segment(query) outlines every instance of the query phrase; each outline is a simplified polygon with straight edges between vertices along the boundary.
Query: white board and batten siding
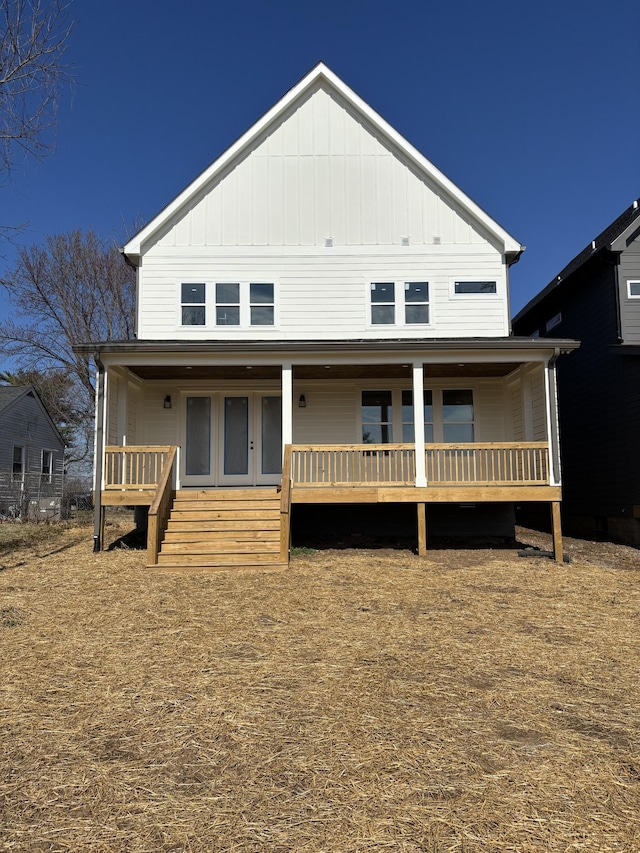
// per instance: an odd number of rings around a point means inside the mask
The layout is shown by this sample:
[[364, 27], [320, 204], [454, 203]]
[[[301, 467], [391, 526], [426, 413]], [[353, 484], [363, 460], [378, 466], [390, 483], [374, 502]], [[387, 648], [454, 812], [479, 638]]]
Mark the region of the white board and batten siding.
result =
[[[311, 339], [488, 336], [503, 336], [509, 333], [506, 266], [497, 240], [445, 193], [361, 116], [356, 115], [332, 90], [320, 86], [273, 126], [167, 222], [145, 246], [139, 271], [138, 336], [142, 339]], [[214, 284], [227, 282], [267, 282], [276, 285], [275, 326], [245, 327], [215, 327]], [[396, 290], [409, 281], [429, 281], [430, 325], [370, 325], [370, 287], [373, 282], [396, 282]], [[180, 291], [182, 282], [207, 284], [207, 326], [181, 326]], [[458, 297], [452, 292], [454, 280], [497, 281], [497, 294]]]

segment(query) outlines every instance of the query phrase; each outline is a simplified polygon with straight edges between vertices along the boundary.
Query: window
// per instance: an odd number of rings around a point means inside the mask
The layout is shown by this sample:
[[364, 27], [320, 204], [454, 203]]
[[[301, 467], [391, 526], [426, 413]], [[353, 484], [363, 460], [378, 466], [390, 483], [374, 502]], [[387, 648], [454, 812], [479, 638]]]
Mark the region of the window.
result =
[[443, 438], [445, 442], [464, 443], [474, 441], [474, 415], [473, 394], [472, 390], [443, 390], [442, 394], [443, 412]]
[[497, 294], [497, 281], [454, 281], [454, 293], [458, 295], [476, 295]]
[[[415, 440], [414, 423], [413, 394], [413, 390], [402, 390], [402, 420], [403, 442], [410, 443]], [[425, 442], [432, 443], [434, 439], [433, 434], [433, 395], [431, 390], [423, 390], [424, 422]]]
[[395, 324], [395, 283], [371, 283], [371, 321], [372, 325], [391, 325]]
[[52, 483], [52, 478], [53, 452], [49, 450], [42, 450], [41, 465], [41, 481], [45, 483]]
[[237, 283], [219, 283], [215, 285], [216, 299], [216, 325], [240, 325], [240, 285]]
[[250, 291], [250, 325], [274, 325], [274, 285], [269, 283], [251, 283], [249, 287]]
[[429, 286], [427, 282], [406, 282], [404, 287], [405, 309], [405, 324], [429, 324]]
[[562, 316], [560, 312], [552, 317], [546, 324], [546, 332], [550, 331], [557, 326], [562, 322]]
[[12, 468], [12, 478], [15, 483], [23, 480], [24, 468], [24, 446], [13, 446]]
[[371, 317], [371, 325], [428, 325], [430, 321], [429, 300], [429, 282], [375, 282], [370, 285]]
[[182, 300], [181, 305], [182, 325], [186, 326], [201, 325], [205, 325], [206, 314], [205, 313], [205, 284], [182, 284], [181, 289], [181, 296]]
[[392, 391], [362, 391], [362, 441], [366, 444], [381, 444], [393, 442], [392, 415]]
[[629, 280], [628, 283], [628, 294], [629, 298], [640, 298], [640, 280]]

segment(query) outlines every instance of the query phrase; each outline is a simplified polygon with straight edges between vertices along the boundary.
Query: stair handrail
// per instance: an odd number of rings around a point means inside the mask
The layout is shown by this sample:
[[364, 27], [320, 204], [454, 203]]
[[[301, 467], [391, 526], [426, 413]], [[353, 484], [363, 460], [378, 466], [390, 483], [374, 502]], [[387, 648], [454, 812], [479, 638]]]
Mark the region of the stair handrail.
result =
[[289, 564], [290, 528], [291, 490], [291, 467], [292, 445], [285, 445], [282, 470], [280, 513], [280, 551], [282, 563]]
[[173, 470], [177, 452], [177, 446], [172, 446], [165, 461], [154, 498], [149, 508], [148, 517], [147, 550], [147, 556], [148, 566], [157, 565], [161, 540], [165, 530], [172, 502], [173, 494], [172, 486], [173, 480]]

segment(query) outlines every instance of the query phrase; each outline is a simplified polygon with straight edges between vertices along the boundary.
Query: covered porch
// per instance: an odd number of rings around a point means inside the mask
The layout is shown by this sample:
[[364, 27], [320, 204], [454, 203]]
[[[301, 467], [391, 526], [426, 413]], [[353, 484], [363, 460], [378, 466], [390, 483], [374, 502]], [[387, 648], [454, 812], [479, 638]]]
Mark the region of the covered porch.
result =
[[427, 550], [428, 504], [548, 502], [552, 514], [556, 558], [561, 559], [560, 505], [561, 483], [555, 399], [555, 360], [565, 342], [507, 338], [482, 341], [361, 342], [359, 349], [336, 342], [247, 346], [211, 344], [189, 345], [157, 342], [105, 344], [99, 353], [98, 426], [96, 548], [102, 547], [103, 506], [118, 505], [149, 505], [150, 565], [161, 546], [174, 495], [184, 492], [221, 492], [226, 489], [278, 488], [283, 527], [281, 556], [288, 556], [289, 519], [292, 504], [414, 503], [416, 510], [416, 541], [420, 554]]

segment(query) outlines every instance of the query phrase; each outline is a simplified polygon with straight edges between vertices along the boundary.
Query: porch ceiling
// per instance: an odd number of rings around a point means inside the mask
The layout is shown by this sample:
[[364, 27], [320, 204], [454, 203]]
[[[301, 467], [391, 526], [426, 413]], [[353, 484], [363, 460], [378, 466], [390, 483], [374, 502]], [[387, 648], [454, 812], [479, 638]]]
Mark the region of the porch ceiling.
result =
[[[191, 367], [176, 365], [129, 365], [129, 370], [143, 380], [258, 380], [279, 380], [281, 376], [281, 369], [279, 365], [231, 366], [197, 365]], [[293, 365], [294, 380], [330, 379], [402, 379], [411, 380], [411, 365], [393, 364], [342, 365], [334, 364], [329, 366], [319, 365]], [[424, 363], [424, 378], [451, 378], [455, 377], [490, 378], [506, 376], [520, 365], [516, 362], [500, 362], [464, 363]]]

